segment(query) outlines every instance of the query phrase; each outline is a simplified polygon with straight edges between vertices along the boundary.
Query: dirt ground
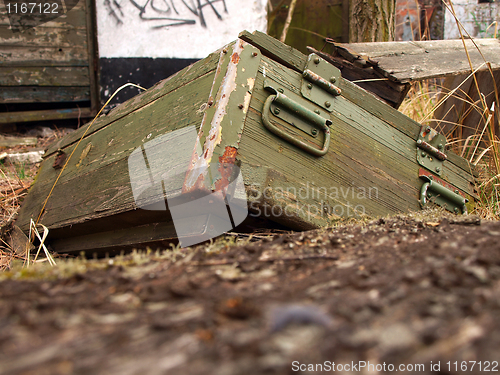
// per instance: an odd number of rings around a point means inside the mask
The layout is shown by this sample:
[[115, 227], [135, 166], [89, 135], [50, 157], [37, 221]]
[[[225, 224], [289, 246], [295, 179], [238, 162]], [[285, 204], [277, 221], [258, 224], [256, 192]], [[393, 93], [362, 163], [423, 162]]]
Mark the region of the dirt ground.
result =
[[347, 225], [326, 230], [278, 234], [245, 240], [220, 242], [191, 249], [127, 255], [109, 259], [56, 259], [60, 264], [53, 269], [45, 264], [0, 273], [0, 374], [66, 374], [280, 374], [337, 372], [342, 373], [377, 373], [402, 372], [422, 374], [494, 373], [500, 371], [500, 222], [486, 222], [474, 217], [422, 218], [407, 216], [375, 220], [366, 224]]

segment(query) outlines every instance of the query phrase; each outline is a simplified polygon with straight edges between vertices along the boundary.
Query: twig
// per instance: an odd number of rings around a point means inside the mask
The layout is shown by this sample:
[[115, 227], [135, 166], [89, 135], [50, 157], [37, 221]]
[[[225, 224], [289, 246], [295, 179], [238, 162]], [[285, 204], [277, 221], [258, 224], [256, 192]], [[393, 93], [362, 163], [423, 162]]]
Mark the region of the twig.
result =
[[473, 158], [475, 154], [483, 136], [486, 129], [491, 120], [494, 109], [494, 103], [493, 101], [492, 107], [487, 120], [486, 121], [480, 136], [478, 140], [470, 158], [470, 162], [472, 163]]
[[296, 6], [297, 0], [292, 0], [290, 5], [287, 17], [282, 33], [280, 40], [280, 41], [284, 43], [287, 35], [290, 24], [291, 23], [294, 10], [295, 6]]

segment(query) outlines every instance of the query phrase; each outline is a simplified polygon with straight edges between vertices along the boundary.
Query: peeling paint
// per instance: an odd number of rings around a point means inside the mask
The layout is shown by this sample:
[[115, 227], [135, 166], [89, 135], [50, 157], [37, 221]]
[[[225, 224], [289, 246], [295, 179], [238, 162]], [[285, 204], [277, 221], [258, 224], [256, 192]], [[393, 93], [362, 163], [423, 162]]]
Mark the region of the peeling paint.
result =
[[225, 188], [233, 181], [231, 181], [234, 174], [234, 166], [236, 159], [237, 152], [237, 148], [229, 146], [226, 146], [223, 156], [219, 157], [219, 166], [218, 170], [221, 176], [221, 178], [215, 182], [215, 187], [217, 191], [225, 191]]
[[218, 64], [207, 103], [213, 104], [205, 111], [197, 138], [198, 145], [203, 145], [203, 152], [199, 154], [194, 150], [182, 189], [183, 193], [192, 192], [199, 190], [206, 191], [223, 189], [231, 179], [234, 167], [229, 166], [236, 162], [237, 151], [251, 99], [256, 77], [261, 60], [257, 58], [256, 48], [241, 39], [220, 51]]
[[92, 143], [90, 141], [85, 148], [83, 150], [80, 156], [79, 162], [77, 163], [76, 167], [80, 167], [81, 166], [84, 159], [86, 158], [92, 147]]
[[[190, 191], [195, 188], [200, 176], [205, 176], [208, 170], [208, 166], [212, 158], [214, 150], [216, 145], [220, 144], [222, 137], [222, 130], [221, 123], [224, 117], [227, 113], [227, 108], [231, 92], [235, 90], [236, 86], [237, 69], [237, 65], [240, 60], [239, 56], [244, 47], [240, 43], [236, 42], [233, 47], [233, 53], [231, 56], [231, 60], [228, 64], [227, 71], [225, 75], [220, 89], [215, 100], [215, 113], [211, 121], [211, 127], [205, 142], [203, 156], [200, 157], [195, 154], [193, 156], [190, 170], [189, 170], [183, 187], [183, 191]], [[198, 137], [200, 143], [203, 130], [203, 124], [207, 119], [205, 114]], [[221, 72], [224, 53], [222, 50], [221, 57], [217, 71]], [[215, 84], [217, 77], [214, 77]]]

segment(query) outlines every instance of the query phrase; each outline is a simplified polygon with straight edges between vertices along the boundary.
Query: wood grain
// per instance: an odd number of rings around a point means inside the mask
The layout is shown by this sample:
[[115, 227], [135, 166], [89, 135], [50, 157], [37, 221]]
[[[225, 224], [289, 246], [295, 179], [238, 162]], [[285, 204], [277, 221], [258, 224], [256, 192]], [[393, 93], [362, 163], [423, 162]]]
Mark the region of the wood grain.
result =
[[21, 68], [7, 67], [0, 67], [0, 86], [80, 86], [89, 86], [89, 71], [88, 67], [25, 67]]

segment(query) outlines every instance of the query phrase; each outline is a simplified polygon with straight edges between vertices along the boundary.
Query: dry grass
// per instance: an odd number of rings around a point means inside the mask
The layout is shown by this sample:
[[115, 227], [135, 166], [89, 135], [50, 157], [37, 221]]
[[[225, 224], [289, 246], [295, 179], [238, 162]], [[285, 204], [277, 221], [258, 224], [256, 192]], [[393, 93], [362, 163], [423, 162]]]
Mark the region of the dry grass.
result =
[[[7, 158], [0, 160], [0, 271], [5, 270], [10, 268], [13, 261], [19, 260], [26, 264], [28, 260], [26, 256], [20, 256], [15, 253], [11, 247], [10, 240], [10, 232], [18, 211], [23, 200], [27, 193], [30, 186], [34, 180], [39, 168], [39, 164], [31, 164], [22, 162], [10, 163]], [[51, 135], [43, 138], [38, 138], [38, 142], [35, 148], [45, 148], [51, 143], [60, 138], [68, 133], [68, 129], [56, 129]], [[22, 146], [16, 146], [11, 148], [0, 150], [5, 153], [30, 151], [34, 147]]]
[[[454, 152], [468, 160], [478, 168], [480, 175], [477, 185], [479, 199], [474, 212], [483, 218], [496, 220], [500, 219], [500, 151], [499, 146], [500, 140], [495, 131], [500, 126], [500, 104], [498, 88], [493, 84], [493, 92], [482, 92], [475, 73], [482, 68], [491, 74], [492, 82], [496, 82], [490, 64], [485, 58], [483, 54], [457, 17], [453, 5], [453, 1], [443, 2], [446, 9], [453, 15], [464, 45], [464, 51], [467, 57], [471, 71], [470, 75], [457, 87], [451, 91], [443, 86], [441, 80], [418, 82], [414, 84], [400, 110], [405, 114], [420, 123], [431, 124], [438, 131], [447, 137], [448, 145]], [[468, 110], [459, 114], [458, 120], [454, 123], [435, 121], [433, 117], [437, 108], [445, 103], [449, 99], [459, 99]], [[471, 39], [477, 50], [483, 58], [484, 62], [481, 66], [473, 66], [470, 57], [470, 51], [466, 48], [465, 38]], [[468, 130], [464, 120], [473, 111], [479, 113], [480, 121], [474, 128], [472, 135], [462, 136]], [[474, 100], [461, 87], [470, 77], [473, 81], [473, 86], [479, 94], [479, 99]], [[494, 95], [493, 107], [488, 107], [485, 98], [489, 95]], [[496, 22], [493, 37], [498, 37]], [[445, 118], [448, 113], [444, 113], [441, 117]]]
[[[467, 159], [478, 168], [480, 175], [477, 185], [478, 194], [480, 199], [476, 206], [474, 213], [485, 219], [500, 220], [500, 184], [499, 175], [500, 171], [497, 166], [496, 160], [500, 158], [498, 147], [500, 140], [494, 131], [496, 121], [498, 125], [498, 116], [491, 109], [484, 110], [480, 102], [474, 102], [467, 94], [459, 89], [453, 92], [441, 86], [441, 80], [431, 80], [433, 81], [418, 82], [414, 83], [400, 109], [406, 115], [420, 123], [428, 123], [433, 124], [436, 130], [440, 131], [448, 138], [448, 146], [457, 154]], [[457, 98], [467, 103], [471, 111], [477, 111], [481, 116], [483, 122], [476, 127], [474, 134], [464, 139], [456, 136], [457, 130], [465, 126], [460, 121], [447, 126], [448, 132], [444, 132], [441, 127], [444, 123], [433, 120], [433, 114], [436, 108], [448, 98]]]

